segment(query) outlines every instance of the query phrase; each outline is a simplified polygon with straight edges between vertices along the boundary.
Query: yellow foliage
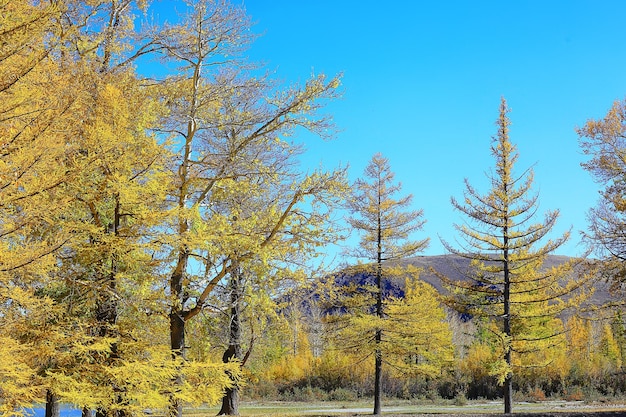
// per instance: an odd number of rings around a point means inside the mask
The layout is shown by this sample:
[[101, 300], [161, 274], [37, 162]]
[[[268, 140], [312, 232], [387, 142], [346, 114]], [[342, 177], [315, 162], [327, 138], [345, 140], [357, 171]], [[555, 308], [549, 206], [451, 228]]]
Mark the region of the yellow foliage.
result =
[[600, 342], [600, 347], [599, 351], [610, 363], [614, 369], [620, 369], [622, 365], [621, 351], [617, 341], [614, 336], [611, 327], [610, 323], [605, 323], [602, 329], [602, 334]]
[[389, 300], [386, 307], [386, 316], [383, 326], [385, 336], [382, 350], [390, 355], [387, 359], [392, 365], [392, 370], [404, 374], [418, 374], [430, 376], [438, 376], [442, 370], [450, 367], [454, 359], [454, 347], [452, 343], [452, 334], [447, 321], [447, 316], [439, 301], [438, 292], [430, 285], [418, 279], [418, 273], [405, 280], [405, 294], [403, 298]]
[[282, 355], [279, 362], [270, 367], [267, 373], [267, 377], [271, 380], [279, 382], [295, 382], [301, 380], [305, 377], [311, 375], [317, 361], [313, 357], [309, 344], [307, 335], [303, 332], [299, 332], [297, 338], [297, 352]]
[[[446, 313], [440, 303], [438, 293], [433, 287], [419, 279], [419, 270], [407, 270], [402, 268], [386, 269], [383, 275], [389, 279], [391, 275], [409, 275], [405, 280], [405, 297], [391, 298], [384, 301], [384, 318], [369, 313], [374, 304], [372, 290], [369, 286], [357, 289], [346, 288], [347, 296], [343, 304], [350, 310], [348, 315], [339, 314], [333, 319], [337, 322], [336, 339], [343, 341], [338, 345], [343, 351], [362, 358], [371, 357], [376, 349], [380, 349], [384, 361], [389, 365], [388, 370], [393, 375], [414, 375], [437, 376], [445, 369], [450, 368], [454, 360], [454, 347]], [[374, 342], [377, 329], [382, 329], [382, 339], [380, 343]]]
[[460, 367], [464, 374], [469, 375], [477, 379], [486, 377], [486, 376], [491, 375], [491, 364], [499, 360], [500, 354], [489, 345], [485, 343], [473, 343], [469, 348], [467, 354], [460, 362]]
[[2, 335], [0, 337], [0, 415], [5, 416], [22, 416], [26, 414], [23, 408], [28, 408], [36, 401], [40, 398], [42, 387], [37, 383], [34, 370], [28, 364], [28, 359], [29, 351], [33, 346], [25, 346], [13, 338]]

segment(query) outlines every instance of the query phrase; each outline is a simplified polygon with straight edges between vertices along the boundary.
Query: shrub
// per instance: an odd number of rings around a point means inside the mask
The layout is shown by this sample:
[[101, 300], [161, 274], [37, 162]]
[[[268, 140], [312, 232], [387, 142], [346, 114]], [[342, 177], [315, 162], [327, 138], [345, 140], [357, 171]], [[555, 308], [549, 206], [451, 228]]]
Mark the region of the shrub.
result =
[[528, 392], [528, 397], [530, 401], [538, 402], [540, 401], [544, 401], [546, 400], [546, 396], [544, 392], [541, 388], [537, 387], [534, 388]]
[[574, 388], [566, 389], [563, 394], [563, 398], [567, 401], [582, 401], [584, 397], [583, 390], [579, 387], [572, 387]]
[[327, 395], [326, 392], [319, 388], [315, 388], [308, 385], [304, 387], [293, 387], [290, 391], [286, 391], [284, 394], [288, 400], [292, 401], [301, 402], [306, 402], [323, 401], [327, 399]]
[[356, 393], [348, 389], [342, 388], [336, 388], [328, 394], [328, 399], [334, 401], [355, 401], [358, 397]]

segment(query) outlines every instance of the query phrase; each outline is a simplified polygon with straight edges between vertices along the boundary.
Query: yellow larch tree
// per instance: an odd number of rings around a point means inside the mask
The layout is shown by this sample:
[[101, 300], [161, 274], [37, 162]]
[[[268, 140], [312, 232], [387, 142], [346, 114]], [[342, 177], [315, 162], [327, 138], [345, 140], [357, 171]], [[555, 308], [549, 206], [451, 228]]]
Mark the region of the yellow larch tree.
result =
[[61, 70], [56, 59], [55, 49], [65, 37], [58, 22], [64, 10], [64, 4], [42, 2], [2, 1], [0, 7], [0, 296], [2, 327], [8, 329], [2, 336], [2, 343], [7, 349], [2, 352], [2, 380], [14, 369], [20, 373], [6, 378], [12, 382], [3, 383], [0, 401], [5, 413], [21, 413], [24, 407], [41, 398], [41, 386], [35, 377], [37, 369], [32, 367], [31, 357], [40, 347], [19, 339], [20, 334], [14, 331], [16, 324], [32, 313], [43, 314], [52, 306], [48, 301], [39, 299], [35, 292], [38, 286], [45, 285], [56, 265], [54, 255], [71, 237], [71, 230], [58, 227], [58, 221], [64, 214], [66, 201], [57, 190], [76, 173], [59, 163], [66, 157], [65, 141], [76, 134], [80, 112], [77, 102], [77, 91], [71, 85], [72, 74]]
[[427, 247], [429, 239], [412, 240], [414, 233], [422, 229], [424, 222], [422, 210], [411, 210], [412, 195], [398, 196], [401, 190], [401, 184], [394, 182], [395, 175], [392, 171], [389, 160], [380, 153], [376, 153], [367, 164], [363, 178], [356, 181], [353, 187], [353, 195], [348, 202], [351, 215], [348, 219], [349, 225], [361, 235], [359, 246], [350, 252], [359, 260], [367, 262], [354, 268], [359, 275], [371, 276], [374, 282], [370, 282], [356, 290], [357, 294], [348, 294], [345, 301], [357, 308], [348, 315], [351, 322], [348, 326], [367, 348], [362, 351], [367, 356], [373, 355], [375, 366], [374, 384], [375, 388], [373, 413], [377, 415], [381, 413], [382, 405], [382, 377], [384, 357], [388, 348], [383, 348], [384, 344], [394, 345], [394, 334], [385, 334], [388, 323], [383, 290], [383, 281], [398, 273], [389, 263], [415, 255]]
[[616, 100], [602, 119], [589, 119], [582, 127], [577, 129], [580, 146], [584, 153], [591, 158], [582, 164], [583, 168], [588, 171], [601, 188], [599, 192], [600, 196], [596, 207], [589, 210], [588, 217], [589, 225], [585, 237], [593, 247], [601, 263], [600, 273], [611, 285], [617, 296], [611, 302], [615, 304], [623, 304], [620, 295], [623, 290], [626, 273], [624, 262], [626, 255], [626, 241], [624, 231], [626, 223], [626, 147], [626, 100]]
[[[316, 204], [324, 204], [325, 195], [331, 198], [342, 185], [343, 171], [302, 175], [291, 169], [297, 149], [284, 139], [300, 127], [324, 135], [329, 127], [328, 120], [315, 114], [325, 100], [334, 98], [340, 82], [335, 78], [328, 80], [323, 76], [314, 77], [301, 87], [279, 89], [266, 77], [254, 77], [245, 71], [248, 66], [239, 53], [250, 41], [249, 20], [241, 8], [219, 1], [191, 1], [182, 24], [165, 33], [163, 42], [167, 55], [179, 68], [180, 76], [168, 79], [166, 85], [170, 112], [161, 131], [172, 136], [172, 148], [176, 150], [171, 182], [176, 185], [169, 196], [176, 214], [171, 224], [169, 289], [170, 305], [170, 336], [172, 352], [181, 357], [186, 357], [185, 325], [202, 311], [216, 289], [228, 279], [238, 280], [238, 267], [246, 268], [246, 264], [263, 265], [291, 244], [297, 246], [306, 240], [291, 240], [295, 233], [321, 234], [323, 230], [314, 228]], [[252, 201], [268, 190], [272, 191], [253, 205], [263, 210], [237, 206]], [[178, 416], [182, 413], [181, 403], [174, 402], [171, 413]], [[234, 197], [250, 195], [252, 199], [239, 201]], [[306, 206], [315, 208], [309, 215], [305, 210]], [[185, 380], [181, 374], [178, 384]], [[262, 273], [260, 279], [270, 276]]]
[[419, 279], [419, 271], [415, 271], [405, 282], [404, 297], [393, 297], [388, 300], [385, 310], [386, 316], [384, 329], [388, 336], [386, 340], [384, 349], [387, 360], [393, 373], [403, 376], [419, 375], [435, 378], [442, 375], [446, 369], [450, 369], [454, 359], [454, 346], [452, 342], [452, 333], [449, 327], [447, 315], [439, 299], [439, 294], [435, 288]]
[[452, 198], [452, 205], [468, 218], [466, 222], [456, 226], [462, 238], [460, 249], [444, 241], [444, 246], [452, 253], [471, 260], [471, 269], [465, 280], [454, 282], [439, 274], [443, 281], [453, 289], [448, 301], [451, 306], [475, 317], [482, 317], [494, 322], [493, 333], [499, 345], [499, 360], [492, 365], [492, 372], [503, 386], [504, 412], [511, 413], [513, 400], [513, 379], [516, 353], [530, 353], [557, 342], [562, 330], [555, 318], [564, 311], [580, 304], [590, 294], [585, 288], [591, 277], [573, 270], [582, 260], [574, 258], [555, 268], [541, 269], [546, 257], [562, 245], [570, 237], [568, 232], [553, 241], [547, 238], [558, 217], [558, 211], [548, 212], [542, 221], [534, 222], [539, 197], [531, 192], [534, 176], [530, 169], [518, 176], [513, 169], [519, 156], [509, 137], [508, 107], [503, 97], [500, 105], [496, 136], [493, 137], [491, 152], [495, 160], [495, 171], [487, 176], [492, 189], [486, 194], [480, 194], [466, 179], [464, 197], [459, 200]]

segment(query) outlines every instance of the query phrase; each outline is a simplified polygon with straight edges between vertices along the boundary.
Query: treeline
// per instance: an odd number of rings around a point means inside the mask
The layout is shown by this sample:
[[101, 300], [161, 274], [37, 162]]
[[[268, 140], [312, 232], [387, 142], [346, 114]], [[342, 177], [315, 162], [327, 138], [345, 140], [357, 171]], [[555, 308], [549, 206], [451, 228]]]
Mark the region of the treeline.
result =
[[[621, 288], [623, 249], [624, 110], [618, 102], [603, 121], [589, 121], [580, 132], [582, 149], [592, 157], [586, 167], [603, 187], [601, 204], [592, 211], [588, 242], [596, 245], [599, 262], [577, 259], [547, 270], [541, 268], [546, 257], [569, 237], [549, 235], [559, 213], [553, 212], [536, 221], [538, 196], [531, 192], [532, 171], [515, 174], [516, 151], [508, 137], [508, 110], [503, 99], [492, 149], [496, 164], [485, 196], [469, 185], [463, 198], [452, 202], [468, 221], [457, 226], [465, 246], [446, 245], [450, 251], [471, 260], [463, 280], [456, 281], [438, 271], [449, 292], [442, 297], [420, 279], [418, 270], [394, 267], [395, 263], [420, 252], [428, 245], [428, 238], [414, 239], [426, 219], [396, 183], [388, 161], [380, 154], [374, 155], [362, 179], [348, 185], [345, 169], [302, 172], [296, 163], [304, 149], [290, 139], [302, 129], [327, 138], [334, 130], [331, 118], [321, 113], [326, 102], [339, 96], [339, 77], [313, 76], [302, 85], [282, 86], [244, 55], [254, 38], [244, 9], [222, 0], [172, 1], [172, 22], [153, 17], [150, 2], [127, 0], [0, 1], [0, 325], [0, 413], [21, 416], [34, 404], [45, 403], [47, 416], [57, 415], [60, 402], [73, 404], [89, 416], [133, 416], [154, 410], [181, 417], [184, 404], [222, 403], [220, 414], [238, 414], [239, 395], [342, 399], [374, 395], [374, 413], [380, 413], [382, 396], [505, 397], [505, 411], [510, 411], [513, 391], [576, 396], [590, 387], [601, 392], [621, 392], [624, 326], [617, 312], [604, 323], [594, 311], [584, 311], [595, 277], [604, 277], [617, 293]], [[340, 238], [347, 227], [361, 234], [361, 243], [350, 252], [359, 262], [339, 272], [327, 271], [312, 260]], [[402, 293], [391, 293], [385, 284], [393, 277], [404, 281]], [[339, 207], [351, 212], [344, 226], [332, 212]], [[368, 277], [359, 283], [342, 278], [353, 272]], [[298, 301], [298, 294], [308, 294], [311, 302]]]
[[[251, 400], [265, 399], [295, 401], [319, 401], [323, 400], [346, 401], [371, 398], [374, 393], [374, 362], [357, 353], [347, 353], [343, 348], [343, 341], [330, 338], [319, 339], [319, 322], [311, 319], [301, 320], [297, 327], [291, 314], [287, 314], [279, 336], [268, 339], [283, 341], [266, 347], [274, 353], [256, 357], [250, 361], [248, 371], [250, 375], [248, 384], [243, 388], [244, 397]], [[573, 316], [558, 322], [566, 332], [560, 337], [556, 346], [547, 352], [537, 352], [535, 365], [515, 367], [514, 398], [519, 401], [542, 401], [548, 399], [562, 399], [572, 401], [609, 401], [622, 398], [626, 392], [626, 376], [623, 371], [625, 338], [623, 316], [618, 314], [604, 321]], [[499, 359], [497, 347], [481, 327], [471, 320], [467, 321], [455, 313], [450, 312], [442, 326], [451, 331], [451, 343], [455, 352], [454, 359], [442, 365], [434, 375], [420, 374], [408, 375], [392, 365], [383, 373], [383, 398], [436, 401], [443, 399], [463, 405], [467, 399], [502, 399], [502, 389], [494, 372], [494, 365]], [[315, 344], [324, 345], [324, 350], [317, 350]], [[324, 323], [324, 328], [332, 326]]]

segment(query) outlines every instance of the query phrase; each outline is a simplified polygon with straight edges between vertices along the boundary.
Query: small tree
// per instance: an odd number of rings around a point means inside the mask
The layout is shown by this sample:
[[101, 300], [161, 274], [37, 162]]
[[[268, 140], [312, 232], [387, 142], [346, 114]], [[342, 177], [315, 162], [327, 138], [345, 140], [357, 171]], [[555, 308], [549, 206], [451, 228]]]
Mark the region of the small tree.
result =
[[417, 376], [436, 377], [441, 375], [441, 370], [447, 368], [452, 364], [454, 357], [454, 346], [452, 340], [452, 333], [447, 318], [447, 314], [440, 302], [437, 290], [429, 284], [419, 279], [419, 274], [414, 274], [405, 280], [404, 297], [391, 297], [385, 305], [386, 322], [385, 331], [388, 335], [386, 351], [392, 366], [400, 376]]
[[[456, 227], [462, 237], [459, 249], [447, 242], [443, 242], [448, 251], [471, 260], [471, 268], [465, 281], [455, 282], [441, 276], [454, 290], [448, 301], [456, 308], [477, 317], [483, 317], [496, 322], [497, 327], [492, 330], [500, 345], [501, 359], [493, 365], [492, 372], [504, 386], [504, 413], [511, 413], [513, 385], [513, 354], [522, 355], [551, 347], [555, 344], [546, 343], [562, 333], [559, 327], [548, 320], [559, 315], [564, 310], [581, 302], [585, 295], [581, 290], [587, 278], [573, 278], [573, 268], [579, 261], [573, 260], [547, 270], [541, 270], [547, 256], [563, 244], [569, 238], [569, 232], [554, 240], [546, 240], [558, 217], [558, 211], [548, 212], [542, 222], [533, 223], [538, 207], [538, 195], [531, 193], [533, 173], [531, 169], [516, 177], [513, 169], [518, 157], [515, 147], [509, 140], [509, 122], [506, 101], [502, 99], [497, 124], [499, 133], [493, 138], [492, 153], [496, 161], [495, 173], [488, 175], [492, 188], [488, 194], [482, 195], [465, 180], [466, 188], [462, 201], [452, 198], [452, 205], [468, 218], [467, 222]], [[565, 301], [561, 298], [566, 295], [570, 298]]]
[[[366, 180], [357, 180], [354, 186], [355, 191], [350, 203], [350, 209], [354, 216], [348, 219], [350, 225], [362, 234], [360, 246], [351, 253], [356, 257], [363, 258], [373, 263], [376, 280], [374, 292], [376, 298], [374, 314], [379, 320], [384, 317], [382, 280], [383, 276], [383, 265], [390, 261], [399, 260], [414, 255], [427, 247], [428, 239], [416, 241], [409, 240], [412, 233], [421, 230], [424, 223], [422, 211], [400, 211], [411, 205], [412, 195], [395, 200], [395, 196], [401, 189], [401, 183], [393, 184], [394, 175], [390, 168], [389, 161], [378, 152], [372, 158], [365, 171]], [[374, 330], [375, 378], [374, 411], [376, 415], [381, 414], [381, 390], [383, 354], [381, 348], [383, 337], [383, 328], [379, 323]]]

